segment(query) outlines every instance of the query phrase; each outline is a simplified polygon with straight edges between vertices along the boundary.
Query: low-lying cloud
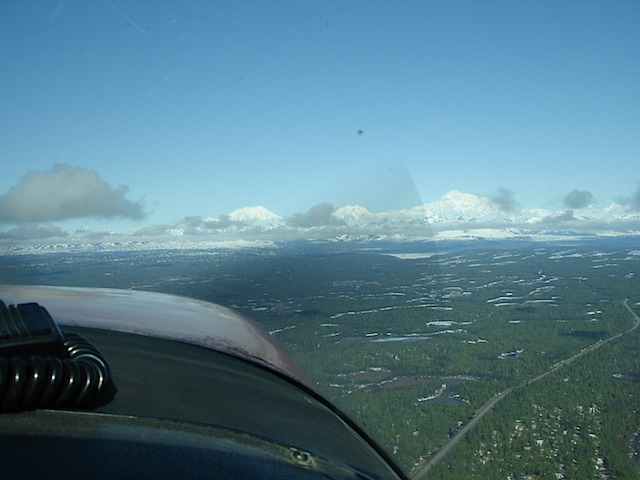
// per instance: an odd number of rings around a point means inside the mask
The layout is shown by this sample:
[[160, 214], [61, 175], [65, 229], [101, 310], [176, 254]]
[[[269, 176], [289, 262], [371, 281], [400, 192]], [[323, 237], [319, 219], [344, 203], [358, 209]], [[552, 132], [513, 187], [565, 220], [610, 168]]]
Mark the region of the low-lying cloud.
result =
[[[495, 238], [577, 234], [582, 235], [640, 235], [640, 213], [631, 206], [632, 197], [625, 197], [625, 201], [604, 206], [594, 203], [586, 210], [563, 207], [559, 210], [535, 209], [517, 209], [506, 212], [498, 208], [496, 201], [485, 197], [451, 191], [438, 200], [414, 208], [375, 213], [356, 205], [349, 205], [336, 210], [329, 202], [312, 206], [308, 211], [284, 218], [260, 206], [240, 208], [220, 217], [187, 216], [175, 223], [150, 225], [132, 232], [104, 230], [95, 231], [85, 227], [68, 232], [50, 223], [26, 223], [4, 232], [0, 232], [0, 245], [21, 246], [29, 244], [28, 240], [43, 240], [42, 244], [81, 245], [85, 243], [100, 244], [117, 244], [121, 242], [140, 242], [152, 245], [173, 245], [177, 242], [241, 242], [257, 242], [291, 241], [296, 239], [341, 241], [351, 239], [379, 239], [407, 240], [455, 238], [460, 236]], [[504, 208], [510, 208], [512, 193], [503, 192]], [[581, 195], [576, 202], [581, 205], [588, 204], [590, 195]]]
[[164, 235], [167, 231], [169, 227], [166, 225], [149, 225], [151, 226], [144, 227], [134, 232], [133, 236], [155, 236]]
[[640, 212], [640, 184], [638, 184], [635, 191], [631, 195], [627, 196], [620, 196], [616, 198], [616, 202], [621, 205], [627, 206], [631, 210]]
[[584, 208], [589, 206], [594, 203], [594, 197], [591, 191], [574, 189], [566, 195], [563, 202], [564, 206], [570, 209], [575, 209]]
[[56, 164], [50, 171], [29, 171], [19, 183], [0, 196], [0, 222], [11, 223], [46, 222], [64, 220], [73, 218], [96, 217], [104, 218], [121, 217], [141, 220], [145, 216], [142, 201], [132, 201], [126, 198], [128, 187], [124, 186], [113, 188], [95, 171], [67, 164]]
[[629, 201], [629, 205], [636, 211], [640, 211], [640, 185], [638, 185], [635, 192], [631, 197]]
[[66, 237], [68, 234], [59, 227], [49, 223], [43, 224], [30, 224], [17, 226], [5, 232], [0, 232], [0, 239], [15, 240], [48, 239], [51, 238], [59, 238]]
[[501, 211], [506, 212], [513, 212], [516, 208], [516, 203], [513, 191], [510, 190], [504, 187], [499, 187], [495, 194], [490, 197], [490, 199]]
[[295, 227], [310, 228], [314, 227], [335, 225], [343, 223], [331, 214], [336, 210], [331, 203], [324, 202], [310, 208], [306, 213], [299, 213], [292, 216], [289, 220], [289, 224]]

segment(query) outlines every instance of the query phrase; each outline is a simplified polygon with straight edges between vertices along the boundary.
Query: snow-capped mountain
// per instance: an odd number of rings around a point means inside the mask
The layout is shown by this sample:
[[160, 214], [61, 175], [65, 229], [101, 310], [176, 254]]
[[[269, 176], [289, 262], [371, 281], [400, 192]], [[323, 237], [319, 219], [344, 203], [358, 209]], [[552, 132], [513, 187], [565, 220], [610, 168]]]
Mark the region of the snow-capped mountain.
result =
[[334, 210], [330, 204], [321, 204], [312, 208], [306, 213], [283, 217], [262, 206], [240, 208], [219, 217], [190, 216], [170, 225], [151, 225], [129, 233], [110, 230], [92, 231], [85, 229], [65, 231], [58, 227], [38, 230], [52, 233], [48, 238], [29, 236], [35, 227], [15, 228], [2, 236], [0, 246], [13, 250], [36, 244], [59, 245], [62, 250], [65, 245], [131, 245], [137, 242], [141, 245], [173, 245], [177, 242], [187, 245], [270, 245], [281, 240], [304, 240], [340, 242], [385, 240], [394, 242], [420, 240], [503, 239], [509, 238], [550, 239], [591, 236], [640, 236], [640, 210], [632, 206], [615, 203], [608, 206], [590, 205], [581, 208], [552, 210], [539, 208], [529, 209], [502, 209], [499, 201], [454, 190], [435, 201], [407, 209], [382, 212], [372, 212], [360, 205], [347, 205]]
[[521, 222], [528, 217], [525, 212], [505, 211], [501, 210], [495, 202], [487, 198], [460, 192], [455, 190], [448, 193], [438, 200], [418, 206], [401, 210], [376, 213], [369, 212], [366, 208], [352, 205], [340, 208], [334, 212], [334, 216], [350, 226], [374, 225], [399, 226], [411, 226], [428, 225], [433, 226], [454, 224], [487, 222], [494, 223], [499, 221], [503, 223]]
[[374, 219], [376, 215], [367, 210], [366, 208], [358, 205], [348, 205], [337, 209], [333, 214], [334, 217], [348, 225], [364, 225]]
[[281, 226], [284, 222], [283, 218], [262, 206], [255, 206], [251, 207], [246, 207], [237, 209], [233, 211], [228, 215], [228, 219], [233, 222], [249, 224], [266, 228], [271, 228]]
[[486, 198], [460, 192], [454, 190], [446, 194], [439, 200], [421, 205], [408, 210], [407, 215], [414, 218], [423, 220], [428, 223], [433, 223], [445, 221], [475, 221], [491, 219], [492, 220], [504, 216], [495, 203]]
[[[353, 205], [339, 208], [334, 212], [334, 216], [348, 225], [352, 226], [371, 225], [375, 224], [416, 226], [417, 225], [441, 225], [448, 224], [488, 222], [493, 223], [499, 221], [504, 223], [523, 222], [531, 216], [527, 211], [504, 211], [493, 201], [487, 198], [460, 192], [455, 190], [444, 195], [441, 199], [418, 206], [402, 210], [374, 213], [361, 206]], [[544, 216], [542, 211], [538, 211], [537, 216]]]

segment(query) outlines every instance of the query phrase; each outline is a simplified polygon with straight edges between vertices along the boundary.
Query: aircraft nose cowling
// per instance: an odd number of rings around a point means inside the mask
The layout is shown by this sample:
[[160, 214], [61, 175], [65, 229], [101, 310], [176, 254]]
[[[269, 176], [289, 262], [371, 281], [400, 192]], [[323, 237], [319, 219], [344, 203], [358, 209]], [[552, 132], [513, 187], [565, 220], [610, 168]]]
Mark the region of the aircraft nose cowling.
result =
[[307, 385], [311, 384], [293, 361], [271, 338], [267, 331], [256, 323], [223, 306], [194, 299], [167, 294], [128, 290], [91, 288], [10, 285], [0, 285], [0, 296], [5, 302], [14, 304], [36, 302], [45, 307], [58, 324], [111, 330], [179, 341], [221, 352], [272, 368]]

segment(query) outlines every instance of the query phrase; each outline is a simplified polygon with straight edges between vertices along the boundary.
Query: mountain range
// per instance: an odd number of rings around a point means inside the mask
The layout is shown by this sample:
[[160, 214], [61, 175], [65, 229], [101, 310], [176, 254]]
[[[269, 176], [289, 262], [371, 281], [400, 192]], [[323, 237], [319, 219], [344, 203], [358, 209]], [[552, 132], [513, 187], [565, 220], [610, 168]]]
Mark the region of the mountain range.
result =
[[[541, 239], [593, 236], [640, 236], [640, 210], [628, 204], [614, 203], [608, 206], [593, 204], [581, 208], [553, 210], [538, 208], [528, 209], [506, 208], [501, 203], [489, 198], [453, 190], [438, 200], [408, 209], [380, 212], [372, 212], [359, 205], [348, 205], [336, 209], [328, 203], [316, 205], [304, 213], [283, 217], [262, 206], [244, 207], [218, 217], [186, 217], [170, 225], [153, 225], [131, 232], [95, 232], [85, 229], [67, 232], [49, 224], [42, 226], [29, 226], [32, 240], [21, 238], [19, 227], [2, 234], [0, 242], [13, 250], [30, 245], [77, 245], [108, 244], [171, 245], [183, 247], [209, 245], [234, 245], [238, 246], [272, 244], [279, 241], [301, 240], [322, 241], [384, 240], [391, 241], [528, 238]], [[46, 232], [38, 235], [32, 232]]]

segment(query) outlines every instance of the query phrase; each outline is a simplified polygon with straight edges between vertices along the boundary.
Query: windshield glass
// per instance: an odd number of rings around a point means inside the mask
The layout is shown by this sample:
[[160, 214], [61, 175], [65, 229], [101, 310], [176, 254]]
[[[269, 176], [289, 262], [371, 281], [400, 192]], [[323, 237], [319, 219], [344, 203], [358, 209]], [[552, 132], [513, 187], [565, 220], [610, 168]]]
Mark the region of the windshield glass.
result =
[[61, 1], [0, 2], [0, 271], [0, 283], [122, 288], [178, 294], [227, 306], [260, 323], [299, 365], [315, 389], [352, 417], [411, 475], [459, 478], [472, 472], [479, 478], [585, 478], [632, 477], [640, 474], [640, 374], [638, 318], [640, 307], [640, 3], [624, 1], [299, 2], [171, 0], [152, 2]]

